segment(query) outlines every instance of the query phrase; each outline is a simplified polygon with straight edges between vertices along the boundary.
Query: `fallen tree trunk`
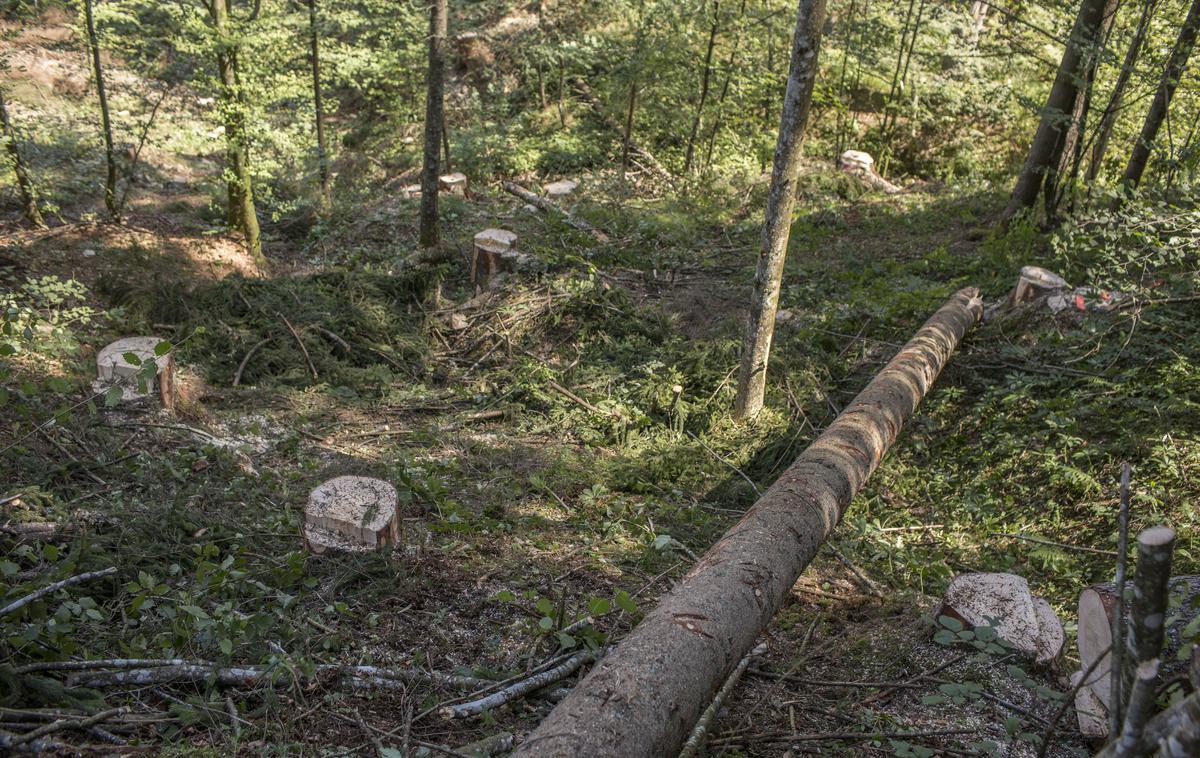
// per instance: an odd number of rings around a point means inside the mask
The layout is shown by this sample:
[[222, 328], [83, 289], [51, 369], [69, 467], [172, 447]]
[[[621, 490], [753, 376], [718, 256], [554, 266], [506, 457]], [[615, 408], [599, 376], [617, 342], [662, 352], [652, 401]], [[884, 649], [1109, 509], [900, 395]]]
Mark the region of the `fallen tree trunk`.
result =
[[618, 757], [675, 755], [705, 707], [772, 618], [809, 562], [840, 521], [847, 506], [879, 463], [968, 330], [981, 316], [983, 306], [976, 289], [970, 287], [955, 294], [739, 521], [698, 562], [694, 568], [570, 694], [516, 751], [515, 756], [609, 756]]
[[543, 198], [524, 188], [510, 181], [505, 181], [502, 186], [505, 191], [534, 206], [543, 212], [555, 214], [562, 216], [568, 225], [574, 228], [592, 234], [599, 242], [608, 242], [608, 236], [591, 224], [569, 213], [553, 201]]

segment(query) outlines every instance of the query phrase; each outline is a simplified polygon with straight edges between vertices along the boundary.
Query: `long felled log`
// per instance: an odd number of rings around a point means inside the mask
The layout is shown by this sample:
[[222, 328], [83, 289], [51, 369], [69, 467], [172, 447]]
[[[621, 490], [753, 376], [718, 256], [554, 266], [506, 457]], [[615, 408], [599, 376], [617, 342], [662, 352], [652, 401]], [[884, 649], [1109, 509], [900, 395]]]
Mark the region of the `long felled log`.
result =
[[719, 687], [753, 645], [804, 570], [841, 519], [847, 506], [879, 463], [946, 363], [966, 331], [981, 317], [983, 307], [977, 290], [969, 287], [953, 296], [731, 529], [698, 562], [694, 568], [574, 690], [514, 753], [518, 756], [609, 756], [618, 757], [674, 755]]

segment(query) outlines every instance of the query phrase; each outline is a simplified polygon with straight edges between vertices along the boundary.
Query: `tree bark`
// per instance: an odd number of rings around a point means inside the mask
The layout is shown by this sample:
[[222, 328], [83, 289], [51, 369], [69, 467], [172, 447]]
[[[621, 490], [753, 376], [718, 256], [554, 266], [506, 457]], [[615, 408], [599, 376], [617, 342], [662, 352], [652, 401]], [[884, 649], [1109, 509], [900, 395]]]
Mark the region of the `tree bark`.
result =
[[1112, 130], [1122, 106], [1126, 89], [1130, 81], [1148, 31], [1157, 0], [1144, 0], [1141, 14], [1133, 37], [1127, 50], [1121, 69], [1101, 118], [1085, 178], [1090, 185], [1097, 177], [1107, 149]]
[[1137, 187], [1144, 173], [1158, 132], [1168, 112], [1172, 98], [1186, 68], [1200, 28], [1200, 0], [1193, 0], [1187, 17], [1180, 31], [1159, 85], [1144, 122], [1142, 130], [1132, 149], [1129, 160], [1121, 180], [1121, 184], [1127, 191]]
[[236, 42], [232, 40], [229, 26], [230, 0], [210, 0], [209, 8], [217, 38], [217, 60], [225, 122], [228, 203], [227, 213], [229, 226], [242, 231], [247, 249], [260, 265], [266, 263], [262, 252], [260, 230], [253, 195], [249, 164], [249, 142], [245, 126], [245, 105], [238, 74], [238, 51]]
[[[794, 583], [841, 520], [848, 505], [881, 460], [936, 379], [967, 330], [982, 316], [982, 303], [976, 289], [960, 290], [934, 315], [739, 521], [696, 564], [690, 572], [578, 686], [541, 724], [514, 754], [527, 757], [588, 756], [592, 758], [676, 755], [698, 718], [792, 590]], [[813, 5], [802, 2], [804, 21]]]
[[825, 12], [825, 0], [799, 0], [787, 88], [775, 153], [771, 185], [768, 197], [753, 296], [734, 412], [736, 419], [752, 418], [762, 409], [766, 383], [766, 373], [774, 327], [775, 316], [795, 203], [803, 134], [810, 109], [813, 86], [818, 66], [820, 38]]
[[693, 166], [695, 145], [707, 99], [711, 77], [712, 61], [716, 38], [719, 30], [720, 10], [720, 0], [713, 0], [713, 19], [707, 46], [704, 62], [699, 100], [687, 144], [685, 156], [684, 173], [687, 174], [691, 172]]
[[308, 5], [309, 14], [310, 54], [313, 85], [313, 96], [315, 115], [315, 128], [317, 143], [321, 211], [327, 214], [331, 208], [330, 172], [323, 120], [323, 102], [321, 80], [319, 50], [319, 34], [317, 0], [309, 0]]
[[1005, 223], [1020, 211], [1034, 206], [1044, 187], [1047, 173], [1055, 171], [1061, 160], [1081, 88], [1086, 80], [1086, 68], [1090, 53], [1099, 43], [1107, 0], [1082, 0], [1071, 35], [1066, 45], [1058, 71], [1042, 113], [1041, 119], [1009, 202], [1002, 216]]
[[118, 218], [120, 213], [116, 196], [117, 170], [109, 108], [101, 61], [100, 49], [94, 21], [93, 0], [85, 0], [85, 16], [89, 48], [92, 60], [101, 114], [103, 136], [105, 147], [106, 164], [105, 205], [111, 217]]
[[15, 131], [8, 112], [3, 90], [0, 90], [0, 125], [3, 131], [3, 138], [11, 161], [23, 207], [23, 214], [29, 222], [38, 227], [45, 228], [46, 224], [37, 205], [36, 196], [32, 181], [19, 150]]
[[421, 176], [420, 245], [426, 249], [440, 247], [440, 234], [438, 212], [439, 176], [440, 172], [439, 159], [443, 114], [445, 54], [448, 20], [447, 0], [432, 0], [430, 7], [430, 21], [426, 111], [425, 115], [423, 168]]

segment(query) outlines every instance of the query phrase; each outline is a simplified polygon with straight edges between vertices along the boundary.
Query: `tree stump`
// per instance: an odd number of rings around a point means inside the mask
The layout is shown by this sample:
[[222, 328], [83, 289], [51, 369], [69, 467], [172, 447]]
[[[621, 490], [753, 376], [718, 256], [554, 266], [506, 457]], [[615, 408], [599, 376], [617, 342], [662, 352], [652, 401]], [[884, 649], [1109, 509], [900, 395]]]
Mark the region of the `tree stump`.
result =
[[[1088, 685], [1107, 710], [1112, 705], [1109, 649], [1112, 643], [1112, 617], [1115, 610], [1115, 586], [1111, 583], [1102, 583], [1084, 589], [1080, 594], [1078, 606], [1078, 632], [1077, 643], [1081, 668], [1085, 670], [1100, 658]], [[1179, 608], [1169, 611], [1163, 651], [1159, 657], [1162, 662], [1161, 676], [1163, 681], [1188, 672], [1189, 662], [1179, 660], [1177, 652], [1188, 640], [1183, 639], [1183, 630], [1200, 612], [1200, 575], [1172, 576], [1169, 585], [1170, 592], [1179, 599]], [[1124, 605], [1124, 612], [1127, 636], [1131, 608], [1128, 602]]]
[[1021, 270], [1017, 285], [1010, 294], [1010, 304], [1015, 305], [1022, 302], [1035, 299], [1040, 296], [1053, 294], [1062, 290], [1070, 289], [1070, 285], [1059, 275], [1041, 267], [1035, 266], [1024, 266]]
[[515, 233], [504, 229], [488, 228], [474, 236], [471, 269], [471, 281], [485, 285], [498, 273], [511, 267], [511, 262], [505, 259], [513, 257], [515, 244], [518, 238]]
[[901, 188], [881, 177], [874, 169], [875, 160], [866, 152], [855, 150], [847, 150], [839, 157], [838, 166], [842, 171], [857, 177], [870, 187], [880, 190], [888, 194], [893, 194], [901, 192]]
[[[123, 402], [138, 401], [157, 395], [165, 409], [173, 410], [175, 393], [173, 351], [159, 357], [154, 350], [163, 340], [156, 337], [128, 337], [116, 341], [101, 349], [97, 355], [97, 379], [92, 388], [99, 393], [115, 386], [121, 388]], [[154, 376], [147, 378], [144, 390], [140, 385], [138, 378], [142, 373], [144, 365], [151, 360], [157, 366]]]
[[439, 187], [440, 191], [449, 194], [467, 197], [469, 192], [468, 185], [468, 180], [465, 174], [458, 172], [451, 173], [439, 176]]
[[313, 490], [309, 497], [304, 516], [304, 538], [306, 549], [317, 555], [330, 551], [358, 552], [381, 549], [399, 542], [400, 532], [400, 521], [397, 492], [391, 484], [378, 479], [356, 476], [342, 476], [327, 481]]
[[563, 179], [549, 184], [544, 187], [545, 194], [548, 199], [556, 201], [560, 201], [568, 197], [576, 190], [579, 185], [576, 181], [569, 179]]
[[1050, 606], [1044, 599], [1033, 596], [1025, 579], [1017, 575], [1002, 573], [971, 573], [955, 577], [947, 590], [939, 613], [953, 617], [972, 627], [994, 625], [998, 635], [1012, 645], [1014, 649], [1035, 659], [1037, 663], [1044, 665], [1053, 664], [1061, 655], [1065, 642], [1065, 635], [1061, 622]]

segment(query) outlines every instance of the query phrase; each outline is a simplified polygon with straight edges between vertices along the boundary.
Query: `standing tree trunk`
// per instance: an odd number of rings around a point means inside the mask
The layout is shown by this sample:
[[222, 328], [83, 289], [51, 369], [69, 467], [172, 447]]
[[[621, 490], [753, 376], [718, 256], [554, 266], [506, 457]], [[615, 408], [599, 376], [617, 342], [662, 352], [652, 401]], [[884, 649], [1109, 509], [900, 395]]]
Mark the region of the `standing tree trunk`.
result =
[[738, 420], [754, 417], [762, 408], [766, 383], [766, 374], [782, 277], [796, 197], [796, 185], [800, 168], [802, 138], [811, 104], [811, 97], [818, 64], [820, 37], [825, 15], [825, 0], [799, 0], [786, 93], [774, 157], [772, 177], [766, 208], [749, 323], [740, 372], [734, 415]]
[[232, 39], [229, 25], [230, 0], [210, 0], [209, 7], [217, 37], [217, 58], [225, 123], [227, 187], [228, 201], [227, 213], [229, 226], [242, 231], [247, 248], [259, 265], [266, 264], [262, 251], [260, 232], [253, 195], [249, 164], [249, 139], [245, 129], [246, 110], [238, 76], [238, 50], [236, 41]]
[[321, 211], [327, 214], [331, 208], [331, 198], [329, 162], [323, 123], [323, 103], [321, 81], [319, 50], [319, 36], [317, 0], [309, 0], [308, 5], [309, 13], [310, 53], [313, 84], [313, 97], [315, 113], [315, 127], [317, 143]]
[[1043, 192], [1047, 220], [1053, 221], [1057, 219], [1059, 206], [1064, 194], [1076, 182], [1083, 155], [1083, 136], [1086, 130], [1087, 118], [1090, 111], [1095, 78], [1119, 4], [1118, 0], [1106, 0], [1103, 15], [1092, 45], [1086, 52], [1080, 89], [1077, 94], [1069, 125], [1063, 139], [1063, 145], [1058, 164], [1047, 172]]
[[116, 195], [117, 171], [110, 116], [102, 68], [99, 44], [94, 21], [93, 0], [85, 0], [85, 16], [89, 47], [92, 60], [101, 114], [106, 160], [105, 204], [109, 213], [114, 219], [119, 217], [120, 212]]
[[711, 78], [712, 62], [715, 42], [719, 29], [720, 13], [720, 0], [713, 0], [713, 20], [707, 45], [701, 82], [700, 96], [687, 144], [685, 157], [684, 174], [690, 173], [694, 162], [694, 149], [706, 102]]
[[630, 80], [626, 118], [624, 128], [622, 150], [621, 174], [624, 181], [628, 167], [632, 142], [632, 136], [635, 118], [638, 90], [638, 84], [636, 78]]
[[440, 247], [438, 200], [440, 167], [439, 162], [443, 116], [445, 53], [448, 23], [447, 0], [432, 0], [430, 7], [430, 22], [426, 109], [424, 131], [424, 144], [423, 167], [421, 177], [420, 245], [427, 250]]
[[32, 181], [18, 148], [16, 134], [8, 112], [3, 90], [0, 88], [0, 126], [2, 134], [13, 168], [23, 208], [23, 214], [28, 221], [37, 227], [44, 228], [46, 225], [38, 207]]
[[1097, 177], [1107, 149], [1112, 130], [1122, 106], [1125, 93], [1148, 31], [1157, 0], [1144, 0], [1141, 14], [1132, 40], [1127, 50], [1121, 69], [1101, 118], [1086, 174], [1086, 180], [1090, 185]]
[[576, 756], [626, 758], [675, 755], [702, 712], [784, 602], [802, 572], [841, 521], [850, 502], [882, 460], [967, 331], [982, 315], [982, 301], [973, 287], [954, 294], [733, 527], [697, 561], [691, 570], [571, 692], [518, 748], [515, 756], [549, 758]]
[[973, 0], [970, 11], [972, 19], [968, 40], [971, 49], [976, 48], [982, 35], [990, 9], [990, 6], [983, 0]]
[[1173, 95], [1186, 68], [1200, 28], [1200, 0], [1193, 0], [1187, 17], [1181, 29], [1144, 122], [1142, 130], [1132, 150], [1120, 184], [1128, 191], [1137, 187], [1144, 172], [1160, 127], [1167, 115]]
[[1029, 151], [1002, 219], [1004, 224], [1021, 210], [1033, 207], [1045, 186], [1047, 174], [1055, 171], [1060, 164], [1080, 93], [1087, 80], [1086, 71], [1091, 53], [1100, 45], [1107, 0], [1082, 0], [1073, 28]]
[[734, 70], [737, 66], [737, 60], [741, 45], [746, 7], [746, 0], [742, 0], [740, 6], [738, 14], [738, 29], [728, 56], [724, 80], [716, 104], [716, 113], [713, 124], [710, 128], [705, 160], [705, 168], [711, 167], [715, 150], [715, 144], [722, 126], [724, 111], [724, 107], [729, 91]]

